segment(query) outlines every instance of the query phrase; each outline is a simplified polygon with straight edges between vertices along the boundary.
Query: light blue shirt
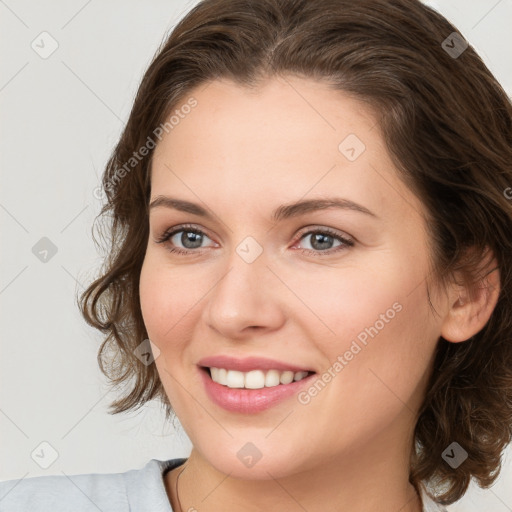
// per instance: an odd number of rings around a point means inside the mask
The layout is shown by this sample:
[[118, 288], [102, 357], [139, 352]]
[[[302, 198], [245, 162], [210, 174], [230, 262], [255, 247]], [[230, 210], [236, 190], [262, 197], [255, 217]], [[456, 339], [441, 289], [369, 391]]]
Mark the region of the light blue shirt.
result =
[[181, 458], [164, 461], [152, 459], [141, 469], [134, 469], [121, 473], [102, 474], [98, 473], [67, 476], [63, 475], [48, 475], [0, 482], [0, 512], [7, 512], [173, 512], [166, 491], [163, 477], [165, 473], [184, 463], [187, 459]]
[[[142, 469], [134, 469], [121, 473], [99, 473], [75, 475], [48, 475], [0, 482], [0, 512], [174, 512], [168, 498], [163, 477], [169, 471], [185, 463], [186, 457], [163, 461], [152, 458]], [[422, 487], [422, 497], [424, 505], [424, 512], [441, 512], [446, 511], [430, 499]]]

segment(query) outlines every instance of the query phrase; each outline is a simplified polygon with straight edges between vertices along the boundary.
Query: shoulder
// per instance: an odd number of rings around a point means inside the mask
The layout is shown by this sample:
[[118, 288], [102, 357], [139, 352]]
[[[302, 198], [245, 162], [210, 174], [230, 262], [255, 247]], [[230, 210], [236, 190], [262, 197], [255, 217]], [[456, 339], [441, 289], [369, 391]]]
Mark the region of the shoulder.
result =
[[[62, 475], [42, 476], [25, 478], [0, 482], [0, 512], [13, 512], [29, 511], [38, 512], [68, 512], [72, 503], [74, 511], [81, 512], [98, 511], [98, 507], [104, 510], [129, 511], [123, 481], [120, 474], [94, 474], [68, 475]], [[109, 504], [109, 508], [102, 507]]]
[[162, 478], [163, 472], [179, 463], [182, 459], [163, 461], [152, 459], [143, 468], [130, 470], [123, 473], [96, 473], [73, 475], [53, 475], [24, 478], [0, 482], [0, 512], [67, 512], [71, 509], [75, 512], [125, 512], [129, 512], [135, 500], [148, 504], [159, 502], [158, 507], [165, 507], [166, 496]]

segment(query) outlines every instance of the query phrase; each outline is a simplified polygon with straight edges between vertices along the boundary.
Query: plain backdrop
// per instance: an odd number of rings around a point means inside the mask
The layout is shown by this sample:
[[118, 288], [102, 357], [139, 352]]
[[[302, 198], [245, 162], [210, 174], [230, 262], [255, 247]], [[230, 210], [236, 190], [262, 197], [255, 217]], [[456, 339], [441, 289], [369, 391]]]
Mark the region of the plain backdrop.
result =
[[[0, 218], [2, 237], [0, 273], [1, 348], [0, 367], [0, 480], [64, 473], [118, 472], [141, 467], [151, 458], [165, 459], [188, 456], [191, 444], [183, 430], [164, 424], [161, 406], [151, 403], [138, 413], [111, 416], [106, 407], [113, 398], [95, 360], [101, 337], [83, 321], [74, 301], [77, 291], [82, 291], [101, 262], [90, 232], [101, 202], [93, 191], [99, 186], [104, 165], [126, 122], [137, 87], [156, 49], [175, 24], [197, 1], [171, 0], [50, 1], [0, 0], [1, 75], [0, 80], [1, 123], [1, 154]], [[444, 14], [476, 49], [508, 93], [512, 94], [512, 0], [440, 0], [428, 3]], [[472, 484], [466, 496], [449, 511], [512, 511], [512, 450], [508, 449], [501, 477], [491, 489], [484, 491]]]

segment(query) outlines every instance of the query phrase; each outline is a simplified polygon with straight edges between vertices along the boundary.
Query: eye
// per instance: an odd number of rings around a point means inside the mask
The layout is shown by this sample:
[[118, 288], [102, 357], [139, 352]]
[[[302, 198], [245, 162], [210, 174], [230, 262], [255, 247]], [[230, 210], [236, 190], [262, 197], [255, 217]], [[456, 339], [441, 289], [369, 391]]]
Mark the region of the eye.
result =
[[[169, 241], [173, 244], [168, 250], [173, 253], [184, 254], [188, 254], [191, 252], [201, 252], [194, 250], [200, 248], [205, 237], [209, 238], [204, 232], [192, 226], [182, 225], [181, 226], [177, 226], [166, 231], [159, 237], [156, 240], [157, 243], [165, 243]], [[177, 242], [183, 244], [184, 248], [177, 247], [175, 246]], [[178, 237], [177, 235], [181, 233]]]
[[[205, 238], [209, 238], [203, 231], [193, 226], [187, 225], [180, 225], [166, 230], [161, 236], [156, 239], [156, 243], [165, 243], [170, 242], [168, 250], [172, 253], [187, 255], [194, 253], [199, 253]], [[319, 228], [303, 232], [299, 240], [310, 238], [309, 244], [311, 248], [299, 249], [303, 252], [317, 256], [329, 255], [353, 246], [355, 242], [351, 239], [342, 235], [336, 231], [329, 228]], [[340, 243], [332, 248], [332, 244], [336, 241]], [[183, 245], [183, 248], [175, 246], [179, 243]]]
[[[303, 252], [317, 256], [329, 255], [341, 250], [345, 250], [349, 247], [354, 246], [354, 241], [351, 239], [342, 235], [336, 231], [328, 228], [320, 228], [308, 231], [302, 234], [299, 240], [310, 238], [309, 244], [311, 248], [302, 249]], [[340, 243], [336, 246], [332, 247], [332, 245], [336, 240]]]

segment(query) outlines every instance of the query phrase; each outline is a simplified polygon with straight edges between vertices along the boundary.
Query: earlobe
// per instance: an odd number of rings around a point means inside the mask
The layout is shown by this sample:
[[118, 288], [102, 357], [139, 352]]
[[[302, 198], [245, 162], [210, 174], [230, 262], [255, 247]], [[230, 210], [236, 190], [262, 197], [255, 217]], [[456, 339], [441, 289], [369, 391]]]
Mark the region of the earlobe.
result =
[[441, 328], [441, 336], [448, 341], [455, 343], [465, 341], [481, 331], [491, 317], [497, 303], [500, 291], [500, 275], [496, 260], [492, 257], [483, 274], [479, 273], [482, 277], [472, 285], [454, 287], [451, 293], [447, 312]]

